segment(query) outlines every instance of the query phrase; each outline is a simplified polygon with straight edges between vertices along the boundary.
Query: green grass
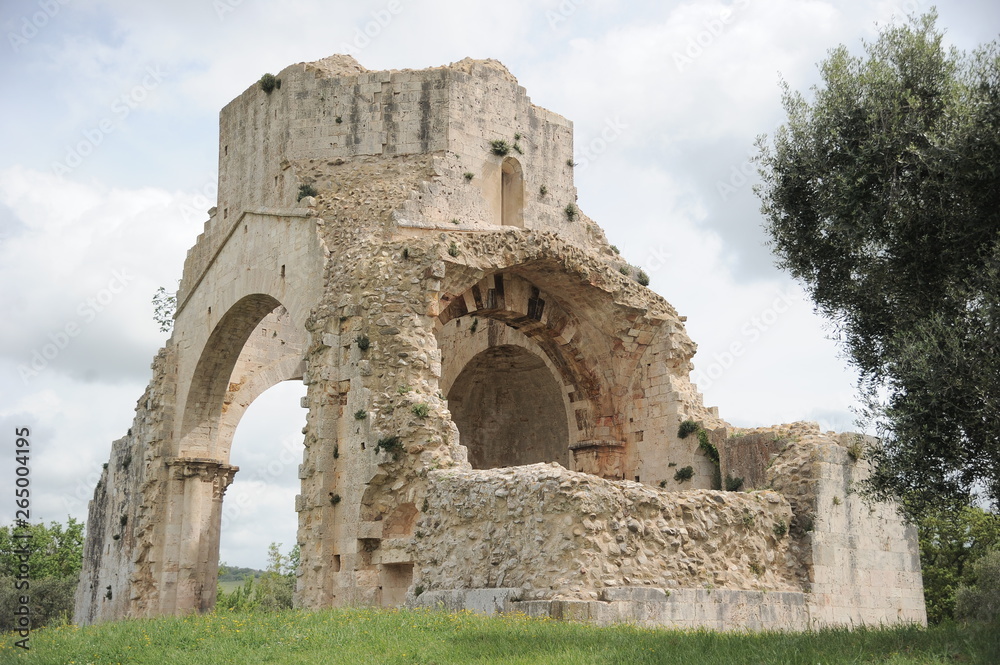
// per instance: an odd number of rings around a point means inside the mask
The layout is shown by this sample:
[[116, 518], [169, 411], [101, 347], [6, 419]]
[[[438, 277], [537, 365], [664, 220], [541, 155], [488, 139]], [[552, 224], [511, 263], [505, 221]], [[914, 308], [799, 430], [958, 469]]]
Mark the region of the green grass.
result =
[[928, 629], [905, 627], [889, 629], [829, 630], [807, 633], [722, 634], [703, 631], [683, 632], [620, 626], [606, 628], [513, 616], [490, 618], [464, 613], [354, 609], [312, 612], [292, 611], [278, 613], [220, 614], [128, 621], [83, 628], [69, 626], [41, 629], [32, 633], [30, 653], [14, 649], [11, 634], [0, 637], [0, 663], [36, 663], [68, 665], [97, 664], [203, 665], [276, 663], [320, 665], [338, 663], [365, 663], [442, 665], [454, 663], [504, 664], [673, 663], [692, 665], [888, 663], [894, 665], [936, 663], [994, 664], [1000, 662], [1000, 626], [949, 624]]

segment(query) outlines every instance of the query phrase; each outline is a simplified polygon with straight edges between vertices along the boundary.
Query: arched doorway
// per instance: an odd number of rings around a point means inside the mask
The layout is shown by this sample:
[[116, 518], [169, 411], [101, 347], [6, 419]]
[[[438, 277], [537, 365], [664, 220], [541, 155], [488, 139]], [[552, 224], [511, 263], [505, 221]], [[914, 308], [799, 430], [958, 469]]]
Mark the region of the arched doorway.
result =
[[[161, 611], [172, 612], [188, 609], [207, 611], [214, 607], [223, 509], [223, 498], [238, 469], [230, 463], [230, 449], [237, 426], [249, 406], [268, 389], [283, 382], [303, 379], [307, 334], [278, 300], [268, 294], [253, 294], [241, 298], [221, 316], [200, 353], [184, 402], [177, 456], [167, 459], [171, 483], [168, 489], [166, 518], [162, 527], [160, 565], [164, 571], [160, 599]], [[287, 465], [291, 469], [297, 469], [302, 449]]]
[[568, 467], [569, 461], [567, 418], [560, 385], [543, 360], [523, 347], [512, 345], [490, 347], [479, 353], [468, 362], [454, 382], [447, 396], [449, 407], [460, 434], [462, 444], [469, 450], [469, 462], [476, 468], [493, 468], [554, 461]]

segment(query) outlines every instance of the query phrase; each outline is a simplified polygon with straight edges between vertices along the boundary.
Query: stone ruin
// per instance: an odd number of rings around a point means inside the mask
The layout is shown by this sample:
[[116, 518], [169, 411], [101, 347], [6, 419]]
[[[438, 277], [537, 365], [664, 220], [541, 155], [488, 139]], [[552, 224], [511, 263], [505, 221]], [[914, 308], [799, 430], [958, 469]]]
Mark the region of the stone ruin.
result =
[[[474, 59], [428, 70], [368, 71], [350, 57], [336, 56], [282, 70], [274, 87], [255, 83], [220, 112], [218, 204], [185, 261], [172, 336], [153, 361], [153, 376], [126, 437], [116, 440], [90, 506], [75, 620], [81, 624], [213, 609], [224, 493], [238, 469], [228, 463], [233, 433], [245, 409], [262, 392], [282, 381], [301, 380], [307, 388], [297, 539], [302, 552], [294, 603], [304, 608], [364, 605], [507, 611], [593, 621], [726, 629], [774, 629], [926, 621], [915, 533], [890, 506], [865, 504], [850, 488], [866, 471], [855, 436], [826, 433], [806, 422], [751, 431], [733, 428], [707, 407], [689, 377], [695, 349], [675, 308], [647, 288], [575, 202], [572, 124], [533, 103], [499, 62]], [[697, 421], [705, 433], [680, 438], [681, 422]], [[743, 477], [742, 492], [718, 489], [728, 477]]]

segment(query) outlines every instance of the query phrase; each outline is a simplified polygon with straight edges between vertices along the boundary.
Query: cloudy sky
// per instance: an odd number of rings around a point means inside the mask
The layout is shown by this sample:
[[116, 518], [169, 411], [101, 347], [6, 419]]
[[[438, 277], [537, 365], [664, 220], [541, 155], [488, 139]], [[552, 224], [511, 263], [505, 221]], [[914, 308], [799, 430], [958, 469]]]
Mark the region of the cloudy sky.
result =
[[[472, 57], [498, 59], [508, 66], [535, 102], [575, 122], [579, 203], [630, 261], [646, 268], [653, 287], [687, 317], [688, 332], [699, 345], [695, 377], [709, 404], [735, 425], [754, 426], [808, 419], [839, 431], [852, 429], [854, 378], [793, 282], [774, 268], [764, 241], [749, 159], [756, 135], [773, 132], [782, 120], [779, 79], [802, 91], [818, 81], [816, 63], [841, 42], [856, 51], [883, 26], [931, 4], [916, 0], [861, 1], [779, 0], [509, 0], [491, 3], [447, 0], [170, 0], [3, 0], [0, 63], [5, 88], [0, 106], [0, 420], [11, 444], [16, 426], [32, 428], [33, 519], [82, 518], [112, 441], [125, 433], [150, 375], [150, 360], [166, 338], [154, 322], [151, 299], [158, 286], [175, 289], [184, 257], [214, 204], [219, 109], [267, 71], [348, 51], [369, 69], [424, 68]], [[264, 394], [247, 412], [233, 447], [233, 462], [243, 468], [227, 496], [230, 509], [223, 534], [222, 560], [261, 567], [268, 542], [294, 543], [296, 472], [304, 414], [297, 404], [303, 386], [281, 385]], [[938, 9], [949, 42], [965, 50], [998, 37], [1000, 6], [977, 0], [953, 0]], [[12, 445], [0, 446], [0, 488], [13, 486]], [[0, 523], [13, 520], [13, 497], [0, 496]]]

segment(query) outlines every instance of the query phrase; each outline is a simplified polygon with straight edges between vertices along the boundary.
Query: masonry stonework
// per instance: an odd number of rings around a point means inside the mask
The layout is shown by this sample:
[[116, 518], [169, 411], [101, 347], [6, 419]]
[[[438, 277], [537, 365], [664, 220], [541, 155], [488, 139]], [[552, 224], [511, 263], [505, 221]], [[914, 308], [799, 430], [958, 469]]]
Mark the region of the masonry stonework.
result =
[[[219, 200], [185, 262], [172, 336], [153, 362], [153, 377], [127, 435], [116, 442], [91, 504], [75, 620], [80, 623], [210, 610], [214, 604], [224, 492], [238, 470], [228, 462], [233, 433], [248, 404], [276, 383], [296, 379], [307, 386], [300, 492], [295, 501], [301, 557], [294, 603], [301, 607], [422, 605], [535, 614], [594, 621], [753, 629], [925, 621], [915, 536], [890, 507], [864, 504], [849, 489], [866, 471], [851, 435], [824, 434], [807, 422], [747, 432], [730, 426], [703, 399], [689, 379], [696, 349], [674, 307], [638, 282], [593, 221], [574, 207], [572, 123], [532, 104], [510, 73], [498, 62], [469, 60], [425, 71], [368, 71], [346, 55], [286, 67], [269, 93], [256, 83], [223, 109], [220, 118]], [[685, 419], [699, 422], [719, 452], [718, 466], [677, 429]], [[718, 489], [723, 476], [744, 477], [744, 492]]]

